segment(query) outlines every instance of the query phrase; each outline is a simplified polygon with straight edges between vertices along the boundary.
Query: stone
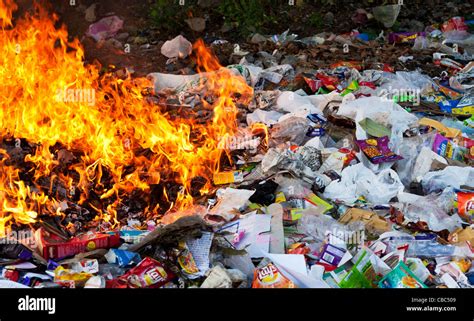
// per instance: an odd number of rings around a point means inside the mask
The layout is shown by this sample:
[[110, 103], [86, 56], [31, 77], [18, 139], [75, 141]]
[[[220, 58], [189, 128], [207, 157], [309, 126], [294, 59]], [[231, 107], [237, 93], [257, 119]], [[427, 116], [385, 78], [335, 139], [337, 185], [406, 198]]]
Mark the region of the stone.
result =
[[196, 17], [194, 18], [186, 19], [185, 21], [192, 30], [197, 32], [201, 32], [205, 30], [206, 26], [206, 21], [204, 18]]
[[98, 4], [94, 3], [85, 10], [85, 20], [89, 22], [93, 22], [96, 21], [97, 17], [96, 16], [96, 11], [97, 5]]

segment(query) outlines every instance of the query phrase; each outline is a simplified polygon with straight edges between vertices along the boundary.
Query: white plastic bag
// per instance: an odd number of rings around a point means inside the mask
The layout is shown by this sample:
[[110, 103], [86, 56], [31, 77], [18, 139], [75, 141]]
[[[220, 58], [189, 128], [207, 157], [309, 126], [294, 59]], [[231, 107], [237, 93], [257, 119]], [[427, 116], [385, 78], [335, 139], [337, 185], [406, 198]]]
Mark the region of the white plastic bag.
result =
[[377, 175], [367, 168], [361, 163], [343, 169], [341, 176], [341, 180], [331, 182], [326, 188], [323, 194], [324, 197], [335, 200], [340, 200], [348, 204], [353, 204], [361, 195], [369, 202], [373, 204], [386, 204], [400, 192], [404, 191], [404, 186], [401, 182], [396, 172], [390, 169], [386, 169], [382, 171]]
[[188, 56], [192, 51], [192, 44], [186, 39], [180, 35], [173, 39], [165, 42], [161, 48], [161, 53], [168, 58], [184, 58]]
[[320, 112], [319, 109], [312, 104], [310, 99], [306, 96], [301, 96], [290, 91], [283, 91], [278, 98], [277, 103], [276, 109], [281, 112], [291, 113], [289, 116], [306, 117], [308, 114]]
[[356, 124], [356, 139], [366, 139], [368, 138], [367, 134], [358, 123], [365, 118], [369, 118], [378, 123], [387, 127], [391, 127], [391, 134], [389, 146], [396, 154], [403, 138], [403, 133], [408, 129], [416, 125], [418, 118], [415, 116], [409, 113], [391, 100], [379, 97], [366, 97], [351, 101], [342, 103], [337, 113], [338, 115], [350, 118], [354, 120]]
[[465, 167], [449, 166], [444, 169], [440, 171], [429, 172], [423, 176], [422, 183], [423, 188], [426, 193], [431, 193], [444, 190], [446, 187], [450, 186], [456, 188], [460, 188], [461, 185], [466, 185], [470, 187], [474, 187], [474, 168], [470, 167]]
[[246, 118], [248, 126], [249, 125], [250, 126], [256, 123], [262, 123], [268, 126], [270, 126], [276, 124], [280, 118], [280, 117], [284, 115], [276, 111], [267, 111], [259, 109], [258, 109], [251, 113], [247, 114]]

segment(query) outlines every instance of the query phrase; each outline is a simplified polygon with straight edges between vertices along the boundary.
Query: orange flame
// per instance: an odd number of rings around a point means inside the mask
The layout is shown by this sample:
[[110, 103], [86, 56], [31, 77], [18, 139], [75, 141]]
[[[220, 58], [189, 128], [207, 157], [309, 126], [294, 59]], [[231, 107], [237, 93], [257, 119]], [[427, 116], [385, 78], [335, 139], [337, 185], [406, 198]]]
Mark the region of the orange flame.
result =
[[[201, 192], [210, 190], [213, 173], [219, 170], [219, 163], [223, 150], [218, 148], [219, 140], [233, 134], [237, 128], [235, 98], [239, 96], [247, 99], [252, 96], [252, 90], [242, 77], [238, 77], [222, 67], [200, 40], [194, 46], [200, 71], [208, 72], [201, 85], [216, 98], [214, 103], [202, 102], [213, 114], [212, 122], [203, 124], [187, 119], [172, 119], [162, 107], [146, 101], [146, 93], [152, 84], [145, 78], [118, 79], [111, 72], [101, 76], [98, 66], [84, 64], [84, 52], [78, 40], [69, 41], [66, 27], [55, 28], [57, 17], [38, 7], [35, 15], [28, 14], [12, 23], [12, 12], [18, 8], [12, 0], [0, 0], [0, 122], [1, 138], [20, 138], [37, 145], [35, 152], [24, 157], [24, 162], [33, 164], [33, 188], [20, 179], [19, 170], [7, 162], [8, 154], [2, 150], [0, 174], [0, 202], [3, 207], [0, 213], [0, 230], [9, 223], [31, 224], [40, 215], [58, 215], [57, 195], [51, 195], [53, 182], [58, 181], [69, 190], [70, 197], [80, 193], [79, 205], [87, 201], [92, 189], [104, 203], [96, 211], [100, 219], [117, 226], [117, 209], [125, 195], [137, 189], [149, 194], [151, 184], [158, 184], [166, 177], [182, 187], [174, 203], [174, 209], [182, 209], [192, 205], [191, 180], [199, 175], [207, 181]], [[73, 152], [76, 160], [68, 164], [57, 157], [58, 145]], [[50, 179], [50, 188], [46, 191], [39, 181], [46, 178]], [[163, 194], [169, 198], [169, 192], [165, 189]], [[68, 167], [66, 171], [58, 170], [64, 166]]]

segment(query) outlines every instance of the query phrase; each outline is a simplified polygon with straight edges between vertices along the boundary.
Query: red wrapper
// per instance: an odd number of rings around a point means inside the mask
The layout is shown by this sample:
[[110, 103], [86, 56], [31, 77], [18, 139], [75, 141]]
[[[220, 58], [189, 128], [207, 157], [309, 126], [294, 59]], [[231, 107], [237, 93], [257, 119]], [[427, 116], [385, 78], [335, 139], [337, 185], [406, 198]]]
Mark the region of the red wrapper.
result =
[[331, 69], [334, 69], [338, 67], [344, 67], [353, 68], [359, 71], [363, 70], [362, 69], [362, 66], [360, 62], [356, 61], [340, 61], [336, 63], [335, 63], [330, 66]]
[[130, 270], [125, 274], [118, 278], [122, 281], [118, 284], [123, 284], [123, 281], [125, 281], [129, 288], [157, 288], [161, 287], [172, 280], [176, 276], [171, 272], [166, 270], [161, 263], [151, 258], [147, 257], [143, 260], [136, 266]]
[[120, 279], [113, 279], [111, 280], [106, 280], [106, 288], [121, 288], [123, 289], [128, 288], [128, 283], [126, 280]]
[[454, 17], [442, 24], [441, 29], [441, 31], [445, 32], [450, 31], [468, 31], [469, 28], [465, 22], [465, 19], [462, 17]]
[[319, 73], [315, 75], [321, 82], [322, 86], [329, 90], [335, 90], [338, 84], [339, 84], [339, 80], [335, 77], [324, 75], [326, 74]]
[[35, 238], [38, 245], [38, 248], [41, 254], [46, 260], [51, 259], [60, 259], [80, 253], [102, 248], [108, 248], [120, 246], [120, 238], [118, 233], [111, 234], [95, 233], [89, 233], [78, 236], [67, 241], [63, 240], [56, 235], [50, 234], [41, 228], [35, 232]]

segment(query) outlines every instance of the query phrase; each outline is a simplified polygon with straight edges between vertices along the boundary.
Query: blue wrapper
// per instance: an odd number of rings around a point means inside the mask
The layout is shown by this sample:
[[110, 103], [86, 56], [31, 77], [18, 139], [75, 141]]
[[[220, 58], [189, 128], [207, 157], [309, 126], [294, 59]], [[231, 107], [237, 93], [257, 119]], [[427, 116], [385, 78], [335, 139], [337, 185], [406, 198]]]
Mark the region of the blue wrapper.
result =
[[109, 263], [113, 264], [117, 264], [121, 267], [125, 267], [137, 264], [141, 261], [141, 258], [139, 254], [134, 252], [124, 250], [116, 249], [110, 249], [108, 253], [105, 256], [108, 262]]

